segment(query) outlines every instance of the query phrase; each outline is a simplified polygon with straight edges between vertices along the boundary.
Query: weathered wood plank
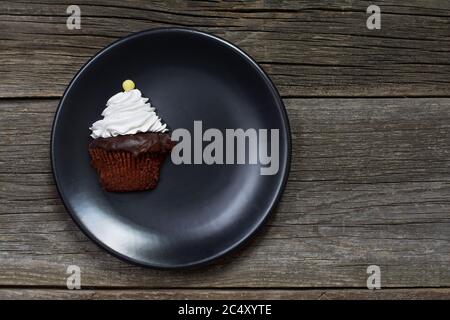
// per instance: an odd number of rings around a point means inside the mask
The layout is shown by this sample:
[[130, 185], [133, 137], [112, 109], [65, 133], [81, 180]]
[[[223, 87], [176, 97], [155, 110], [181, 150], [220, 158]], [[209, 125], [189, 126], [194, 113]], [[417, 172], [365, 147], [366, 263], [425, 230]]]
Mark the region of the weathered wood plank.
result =
[[383, 288], [450, 286], [450, 216], [450, 174], [449, 135], [450, 99], [286, 99], [286, 103], [292, 128], [293, 142], [292, 168], [287, 187], [276, 213], [259, 235], [246, 247], [209, 267], [185, 271], [161, 271], [139, 268], [118, 260], [103, 252], [80, 232], [66, 213], [54, 187], [48, 158], [51, 121], [57, 104], [57, 100], [4, 100], [0, 105], [0, 286], [65, 286], [66, 267], [72, 263], [81, 266], [83, 287], [103, 287], [107, 286], [143, 288], [272, 287], [285, 288], [334, 287], [365, 287], [367, 265], [378, 264], [382, 271]]
[[0, 97], [59, 97], [76, 71], [94, 54], [106, 45], [127, 34], [149, 28], [165, 26], [185, 26], [211, 32], [235, 43], [256, 59], [268, 71], [283, 96], [446, 96], [450, 94], [450, 65], [448, 61], [450, 50], [450, 29], [448, 23], [450, 15], [450, 2], [438, 0], [413, 0], [405, 4], [392, 0], [377, 1], [382, 10], [382, 30], [371, 31], [366, 28], [366, 9], [371, 1], [266, 1], [223, 2], [187, 1], [108, 1], [108, 6], [102, 1], [78, 1], [82, 12], [82, 30], [67, 30], [66, 25], [66, 9], [69, 3], [53, 0], [43, 1], [35, 0], [24, 3], [16, 1], [1, 1], [0, 6], [0, 73], [2, 77], [0, 84]]
[[123, 299], [180, 300], [206, 299], [223, 300], [249, 299], [249, 300], [272, 299], [303, 300], [326, 300], [365, 299], [369, 300], [384, 299], [396, 299], [400, 300], [405, 299], [431, 300], [446, 299], [450, 299], [450, 289], [445, 288], [441, 289], [387, 289], [371, 291], [366, 289], [326, 290], [220, 290], [213, 289], [209, 290], [123, 290], [84, 290], [30, 289], [0, 289], [0, 300], [39, 299], [81, 299], [94, 300], [98, 299], [105, 300]]

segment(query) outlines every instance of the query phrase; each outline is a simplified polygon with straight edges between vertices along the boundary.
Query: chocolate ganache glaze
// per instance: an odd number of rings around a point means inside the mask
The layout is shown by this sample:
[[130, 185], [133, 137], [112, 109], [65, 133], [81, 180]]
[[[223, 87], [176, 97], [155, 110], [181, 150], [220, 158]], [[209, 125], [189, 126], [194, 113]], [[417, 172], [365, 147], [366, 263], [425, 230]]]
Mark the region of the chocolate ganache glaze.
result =
[[110, 151], [126, 151], [131, 153], [135, 156], [148, 152], [163, 153], [170, 153], [174, 145], [170, 138], [169, 134], [165, 133], [145, 132], [147, 133], [139, 133], [106, 138], [98, 138], [91, 141], [88, 148], [101, 148]]

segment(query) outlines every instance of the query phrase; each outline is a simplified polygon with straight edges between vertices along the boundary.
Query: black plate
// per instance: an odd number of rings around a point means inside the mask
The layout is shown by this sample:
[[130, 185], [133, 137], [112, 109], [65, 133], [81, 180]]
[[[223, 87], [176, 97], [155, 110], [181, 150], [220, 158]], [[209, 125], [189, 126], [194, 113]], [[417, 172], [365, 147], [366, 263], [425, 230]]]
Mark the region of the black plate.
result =
[[[275, 88], [267, 76], [253, 60], [234, 45], [211, 35], [187, 29], [170, 28], [144, 31], [119, 40], [100, 52], [81, 69], [69, 85], [61, 101], [54, 121], [51, 145], [53, 173], [60, 195], [71, 217], [91, 239], [116, 256], [140, 265], [164, 268], [181, 268], [206, 263], [232, 250], [249, 238], [264, 222], [278, 201], [287, 179], [290, 157], [290, 131], [284, 106]], [[89, 125], [98, 120], [108, 98], [120, 90], [123, 79], [133, 79], [136, 85], [157, 109], [158, 114], [172, 129], [186, 128], [192, 132], [194, 119], [203, 121], [203, 128], [244, 128], [280, 129], [280, 168], [277, 175], [260, 176], [260, 165], [174, 165], [169, 157], [162, 168], [160, 182], [155, 190], [129, 193], [110, 193], [102, 191], [96, 173], [89, 163], [88, 144], [91, 139]]]

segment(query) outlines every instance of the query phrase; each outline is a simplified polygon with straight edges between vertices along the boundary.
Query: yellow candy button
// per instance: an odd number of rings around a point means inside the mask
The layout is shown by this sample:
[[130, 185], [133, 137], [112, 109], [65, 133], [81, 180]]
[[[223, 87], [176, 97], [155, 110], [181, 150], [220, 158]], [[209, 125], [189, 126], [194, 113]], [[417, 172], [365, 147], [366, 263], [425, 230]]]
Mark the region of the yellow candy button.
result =
[[122, 85], [122, 86], [124, 90], [125, 91], [129, 91], [135, 88], [135, 83], [131, 80], [125, 80]]

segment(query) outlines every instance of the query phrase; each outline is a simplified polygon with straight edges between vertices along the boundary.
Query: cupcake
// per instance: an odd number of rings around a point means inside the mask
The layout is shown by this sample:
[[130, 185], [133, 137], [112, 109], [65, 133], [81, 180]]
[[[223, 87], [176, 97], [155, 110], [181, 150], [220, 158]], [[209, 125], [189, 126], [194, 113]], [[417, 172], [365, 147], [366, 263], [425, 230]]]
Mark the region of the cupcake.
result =
[[120, 92], [111, 97], [106, 103], [106, 107], [102, 113], [103, 118], [90, 126], [92, 140], [89, 145], [89, 152], [91, 159], [91, 164], [97, 171], [102, 188], [107, 191], [116, 192], [122, 192], [154, 189], [158, 183], [160, 169], [166, 157], [171, 151], [174, 145], [169, 136], [167, 127], [156, 114], [155, 110], [148, 101], [135, 86], [131, 80], [126, 80], [123, 84], [124, 92]]

